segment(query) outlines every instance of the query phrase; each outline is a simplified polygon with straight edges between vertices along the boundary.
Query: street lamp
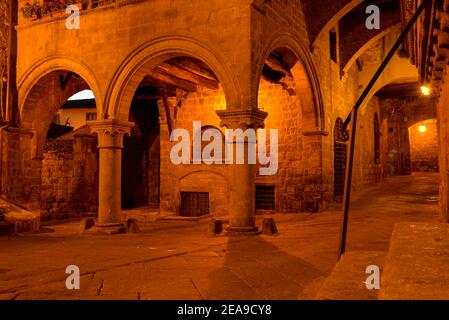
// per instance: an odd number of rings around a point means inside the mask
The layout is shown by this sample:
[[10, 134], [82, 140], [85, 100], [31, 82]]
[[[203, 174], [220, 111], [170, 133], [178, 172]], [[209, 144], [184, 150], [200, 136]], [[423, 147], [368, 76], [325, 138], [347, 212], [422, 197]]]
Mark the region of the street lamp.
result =
[[422, 95], [427, 96], [429, 96], [431, 92], [431, 90], [428, 86], [424, 85], [422, 86], [421, 87], [421, 91]]

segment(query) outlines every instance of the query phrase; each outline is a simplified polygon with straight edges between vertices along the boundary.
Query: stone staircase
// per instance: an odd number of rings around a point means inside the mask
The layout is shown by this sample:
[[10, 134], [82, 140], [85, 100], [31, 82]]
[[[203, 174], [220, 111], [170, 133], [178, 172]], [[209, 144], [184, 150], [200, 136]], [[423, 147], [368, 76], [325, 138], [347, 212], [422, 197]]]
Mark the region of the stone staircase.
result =
[[[449, 299], [449, 247], [449, 224], [405, 223], [397, 223], [390, 239], [390, 246], [388, 252], [358, 251], [347, 252], [337, 264], [331, 274], [324, 282], [315, 299], [362, 300], [385, 299]], [[366, 267], [370, 265], [378, 265], [381, 271], [381, 290], [367, 290], [365, 282], [369, 275], [365, 273]]]
[[4, 198], [0, 197], [0, 235], [10, 235], [14, 233], [31, 232], [37, 232], [40, 228], [40, 214], [37, 210], [36, 212], [29, 211], [22, 207]]

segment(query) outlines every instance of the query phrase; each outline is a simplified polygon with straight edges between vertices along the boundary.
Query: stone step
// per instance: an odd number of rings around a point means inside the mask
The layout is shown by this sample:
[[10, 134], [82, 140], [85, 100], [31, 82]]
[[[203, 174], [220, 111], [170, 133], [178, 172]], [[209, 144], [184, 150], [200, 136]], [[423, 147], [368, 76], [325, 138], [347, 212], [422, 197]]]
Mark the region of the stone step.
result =
[[449, 299], [449, 224], [411, 223], [397, 223], [392, 234], [389, 251], [385, 261], [385, 268], [382, 274], [381, 288], [378, 299]]
[[22, 207], [4, 198], [0, 197], [0, 212], [2, 217], [2, 221], [1, 234], [6, 234], [28, 232], [37, 232], [40, 228], [40, 213], [37, 211], [33, 212], [29, 211]]
[[372, 290], [367, 289], [365, 282], [369, 276], [366, 272], [366, 267], [373, 265], [378, 266], [382, 275], [382, 270], [386, 254], [385, 252], [369, 251], [351, 251], [344, 254], [334, 268], [331, 274], [323, 283], [315, 298], [319, 300], [376, 300], [380, 291], [374, 289]]

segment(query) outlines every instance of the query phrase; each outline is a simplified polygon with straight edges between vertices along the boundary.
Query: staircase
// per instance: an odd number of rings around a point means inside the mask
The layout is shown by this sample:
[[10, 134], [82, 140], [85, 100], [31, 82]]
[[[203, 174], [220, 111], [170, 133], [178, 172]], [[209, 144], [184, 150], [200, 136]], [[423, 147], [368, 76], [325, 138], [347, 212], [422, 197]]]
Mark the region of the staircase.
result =
[[[357, 251], [347, 252], [337, 264], [331, 274], [324, 282], [315, 299], [363, 300], [384, 299], [449, 299], [449, 224], [405, 223], [397, 223], [391, 237], [388, 253], [382, 252]], [[381, 290], [367, 290], [365, 282], [369, 275], [364, 272], [368, 265], [376, 265], [380, 267], [381, 273]]]
[[40, 228], [40, 214], [37, 210], [36, 212], [29, 211], [22, 207], [10, 201], [0, 197], [0, 235], [10, 235], [14, 233], [31, 232], [37, 232]]

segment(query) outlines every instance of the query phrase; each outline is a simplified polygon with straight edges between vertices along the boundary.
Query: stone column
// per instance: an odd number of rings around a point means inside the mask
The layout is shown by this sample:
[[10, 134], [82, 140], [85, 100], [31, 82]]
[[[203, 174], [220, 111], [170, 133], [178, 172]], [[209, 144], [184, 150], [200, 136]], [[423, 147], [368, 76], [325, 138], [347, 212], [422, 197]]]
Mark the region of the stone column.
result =
[[[245, 160], [243, 164], [237, 164], [235, 160], [237, 143], [233, 140], [232, 145], [234, 149], [234, 157], [233, 161], [230, 165], [229, 207], [230, 223], [226, 231], [228, 235], [245, 235], [258, 234], [258, 228], [255, 224], [255, 184], [256, 170], [257, 164], [248, 164], [248, 149], [255, 146], [250, 146], [248, 139], [244, 139], [244, 144]], [[221, 125], [229, 129], [242, 129], [244, 132], [247, 128], [256, 130], [263, 127], [263, 122], [268, 114], [257, 109], [248, 109], [246, 110], [219, 110], [217, 113], [221, 120]]]
[[123, 143], [123, 136], [130, 133], [131, 129], [134, 125], [133, 123], [121, 120], [113, 119], [111, 120], [89, 121], [88, 124], [92, 132], [97, 134], [98, 138], [99, 158], [99, 198], [98, 221], [93, 231], [100, 233], [113, 234], [126, 232], [126, 228], [121, 221], [121, 166]]

